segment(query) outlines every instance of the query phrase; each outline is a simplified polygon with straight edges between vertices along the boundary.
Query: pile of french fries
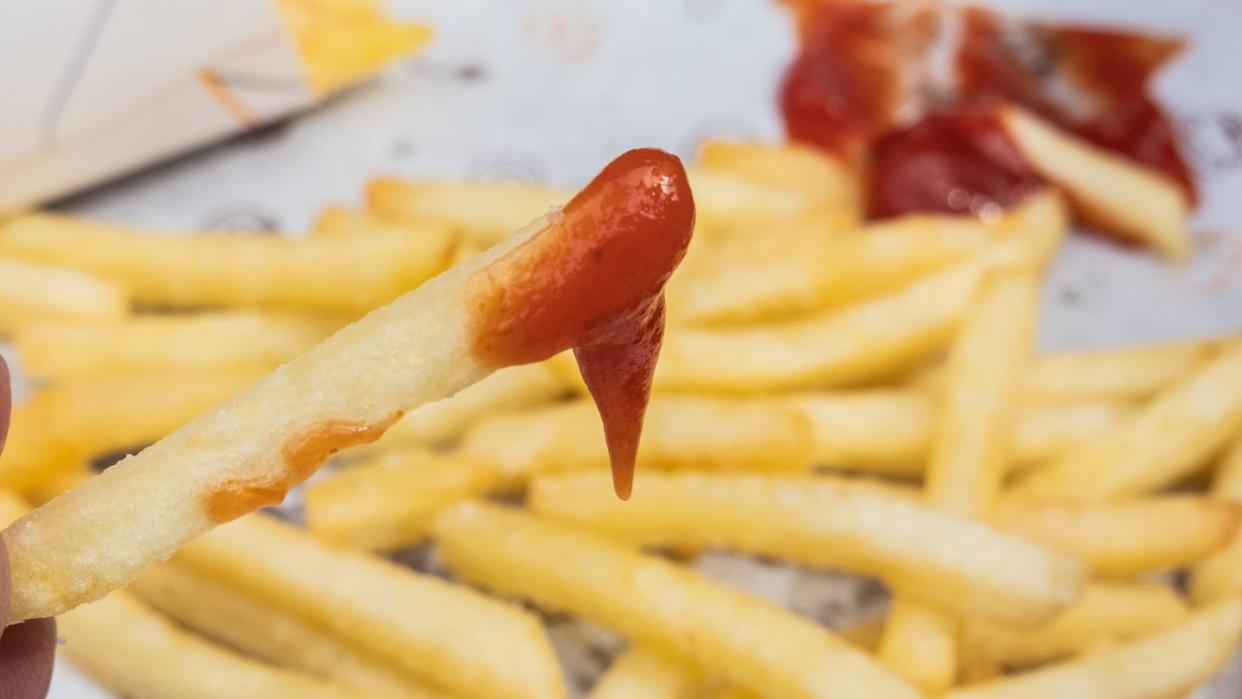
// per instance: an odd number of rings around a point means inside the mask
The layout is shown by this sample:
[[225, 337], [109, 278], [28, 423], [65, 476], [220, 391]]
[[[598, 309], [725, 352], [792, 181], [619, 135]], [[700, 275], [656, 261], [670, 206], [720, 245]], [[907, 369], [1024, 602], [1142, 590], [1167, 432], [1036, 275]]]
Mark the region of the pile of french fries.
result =
[[[298, 522], [251, 514], [198, 538], [120, 591], [60, 616], [61, 654], [121, 695], [149, 697], [403, 697], [541, 699], [705, 699], [945, 696], [957, 699], [1080, 697], [1131, 699], [1183, 696], [1218, 672], [1242, 635], [1242, 340], [1226, 337], [1152, 346], [1041, 354], [1034, 351], [1041, 278], [1081, 201], [1096, 202], [1091, 217], [1129, 215], [1106, 209], [1125, 179], [1076, 177], [1065, 192], [1049, 189], [994, 221], [928, 214], [864, 223], [855, 178], [835, 161], [799, 146], [715, 141], [705, 144], [690, 174], [700, 216], [695, 242], [668, 289], [669, 327], [643, 434], [633, 498], [613, 496], [602, 429], [569, 356], [505, 370], [402, 417], [377, 442], [341, 452], [328, 472], [301, 489]], [[0, 517], [4, 522], [86, 480], [121, 454], [153, 442], [358, 317], [471, 256], [570, 197], [568, 192], [536, 185], [377, 179], [367, 184], [363, 209], [328, 207], [307, 238], [227, 234], [175, 236], [42, 213], [22, 214], [0, 224], [0, 331], [35, 390], [15, 407], [8, 446], [0, 457]], [[888, 613], [854, 627], [833, 629], [695, 571], [688, 561], [716, 550], [879, 579], [893, 594]], [[591, 687], [568, 683], [541, 613], [571, 615], [621, 634], [630, 644]], [[428, 546], [449, 579], [396, 564], [391, 555]], [[1072, 165], [1090, 167], [1089, 148], [1077, 143]], [[1110, 188], [1094, 199], [1073, 186]]]

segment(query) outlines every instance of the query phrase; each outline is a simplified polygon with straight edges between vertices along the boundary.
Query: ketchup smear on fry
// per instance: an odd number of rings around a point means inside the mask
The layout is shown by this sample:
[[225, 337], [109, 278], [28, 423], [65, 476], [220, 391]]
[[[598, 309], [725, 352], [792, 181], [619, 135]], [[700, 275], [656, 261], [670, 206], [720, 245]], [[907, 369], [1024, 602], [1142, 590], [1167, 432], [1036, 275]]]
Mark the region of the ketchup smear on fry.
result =
[[542, 360], [572, 347], [581, 371], [602, 418], [612, 466], [614, 486], [619, 498], [629, 498], [638, 443], [664, 329], [664, 284], [685, 254], [694, 226], [695, 208], [685, 169], [676, 157], [656, 149], [637, 149], [626, 152], [610, 163], [560, 211], [551, 213], [546, 227], [503, 257], [475, 273], [467, 296], [474, 313], [471, 326], [473, 351], [481, 362], [498, 368]]
[[993, 113], [1000, 104], [1016, 104], [1103, 148], [1143, 164], [1170, 177], [1194, 202], [1195, 188], [1168, 121], [1148, 93], [1150, 77], [1183, 47], [1180, 39], [1109, 30], [1013, 21], [982, 8], [843, 0], [788, 0], [798, 20], [801, 48], [784, 79], [779, 102], [790, 138], [817, 146], [861, 168], [865, 175], [869, 217], [878, 218], [913, 212], [979, 213], [1011, 208], [1039, 189], [1042, 179], [1030, 168]]

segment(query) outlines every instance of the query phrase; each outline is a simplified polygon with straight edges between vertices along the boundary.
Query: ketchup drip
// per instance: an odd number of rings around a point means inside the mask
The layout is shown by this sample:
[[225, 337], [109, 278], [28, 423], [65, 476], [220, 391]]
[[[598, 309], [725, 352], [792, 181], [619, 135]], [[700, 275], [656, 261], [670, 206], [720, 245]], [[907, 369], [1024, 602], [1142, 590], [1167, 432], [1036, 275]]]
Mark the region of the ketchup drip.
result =
[[538, 233], [506, 255], [476, 273], [470, 281], [468, 300], [474, 311], [471, 326], [472, 351], [481, 362], [496, 368], [542, 360], [571, 347], [603, 420], [617, 494], [624, 499], [630, 494], [635, 457], [664, 326], [663, 286], [684, 255], [694, 227], [695, 209], [686, 173], [677, 157], [655, 149], [629, 150], [610, 163]]

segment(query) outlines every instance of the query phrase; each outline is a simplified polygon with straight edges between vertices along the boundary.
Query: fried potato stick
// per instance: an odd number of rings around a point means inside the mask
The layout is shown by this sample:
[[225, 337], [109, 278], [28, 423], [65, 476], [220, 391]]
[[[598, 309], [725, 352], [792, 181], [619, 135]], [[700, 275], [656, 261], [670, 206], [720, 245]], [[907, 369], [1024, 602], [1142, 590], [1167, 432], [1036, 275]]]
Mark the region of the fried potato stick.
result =
[[[536, 222], [499, 245], [370, 314], [163, 439], [23, 518], [4, 531], [13, 573], [12, 621], [55, 615], [125, 584], [149, 563], [166, 558], [186, 541], [255, 509], [276, 503], [338, 449], [374, 440], [405, 411], [450, 395], [504, 366], [535, 362], [574, 346], [608, 426], [619, 493], [627, 492], [652, 370], [662, 329], [661, 288], [683, 255], [693, 229], [694, 205], [679, 160], [658, 150], [634, 150], [615, 159], [553, 219]], [[536, 274], [556, 265], [557, 275]]]
[[759, 599], [727, 588], [690, 570], [581, 529], [549, 522], [512, 509], [479, 503], [464, 503], [444, 512], [437, 525], [439, 552], [454, 573], [503, 594], [526, 598], [550, 609], [573, 612], [615, 629], [635, 640], [719, 672], [722, 678], [772, 699], [825, 699], [841, 696], [913, 699], [920, 694], [862, 652], [812, 622]]
[[815, 476], [773, 476], [688, 473], [645, 473], [636, 485], [634, 496], [628, 503], [611, 502], [605, 473], [536, 478], [528, 494], [528, 505], [539, 515], [605, 533], [632, 544], [696, 549], [717, 546], [823, 568], [852, 571], [879, 577], [897, 590], [964, 615], [1019, 624], [1035, 624], [1049, 619], [1074, 599], [1085, 580], [1086, 567], [1075, 558], [981, 524], [951, 515], [921, 503], [914, 495], [863, 482]]
[[1242, 630], [1242, 601], [1235, 598], [1217, 603], [1194, 613], [1182, 623], [1162, 631], [1060, 664], [950, 691], [944, 695], [945, 699], [1047, 699], [1051, 697], [1091, 697], [1095, 699], [1163, 699], [1189, 692], [1217, 672], [1235, 649]]
[[438, 686], [479, 699], [554, 699], [565, 695], [560, 670], [544, 627], [531, 613], [463, 586], [411, 570], [367, 553], [328, 545], [300, 529], [263, 515], [253, 515], [219, 528], [188, 544], [173, 561], [328, 631], [364, 652], [430, 680]]
[[127, 589], [153, 608], [198, 633], [276, 666], [286, 667], [379, 697], [422, 699], [447, 699], [449, 695], [432, 687], [421, 678], [353, 647], [339, 638], [298, 617], [182, 565], [164, 561], [147, 568]]
[[91, 323], [38, 322], [28, 325], [14, 339], [22, 360], [22, 366], [31, 377], [47, 381], [59, 381], [106, 374], [175, 369], [188, 373], [196, 370], [235, 367], [256, 367], [266, 370], [292, 359], [339, 328], [344, 323], [311, 317], [240, 310], [174, 315], [137, 315], [119, 320]]
[[68, 268], [47, 266], [14, 259], [0, 258], [0, 337], [8, 336], [34, 322], [51, 320], [73, 322], [92, 322], [114, 320], [125, 316], [129, 309], [129, 297], [121, 286], [110, 281]]
[[1104, 435], [1033, 471], [1015, 485], [1015, 493], [1042, 498], [1100, 501], [1157, 490], [1191, 474], [1227, 445], [1228, 441], [1242, 430], [1242, 347], [1234, 344], [1155, 397], [1133, 416]]
[[35, 213], [19, 215], [0, 224], [0, 254], [38, 262], [74, 268], [120, 284], [137, 303], [160, 307], [249, 306], [357, 315], [386, 304], [447, 267], [454, 242], [450, 235], [428, 236], [391, 235], [301, 240], [277, 236], [245, 234], [212, 234], [193, 236], [174, 236], [51, 214]]
[[586, 699], [697, 699], [702, 682], [701, 677], [682, 660], [670, 658], [663, 654], [648, 648], [639, 646], [630, 648], [615, 659], [590, 692]]
[[407, 448], [380, 454], [371, 460], [354, 464], [308, 485], [304, 493], [306, 525], [313, 534], [328, 541], [375, 551], [391, 551], [420, 543], [429, 535], [433, 521], [439, 511], [455, 503], [478, 496], [496, 488], [500, 482], [499, 474], [490, 463], [459, 453], [438, 453], [416, 448]]

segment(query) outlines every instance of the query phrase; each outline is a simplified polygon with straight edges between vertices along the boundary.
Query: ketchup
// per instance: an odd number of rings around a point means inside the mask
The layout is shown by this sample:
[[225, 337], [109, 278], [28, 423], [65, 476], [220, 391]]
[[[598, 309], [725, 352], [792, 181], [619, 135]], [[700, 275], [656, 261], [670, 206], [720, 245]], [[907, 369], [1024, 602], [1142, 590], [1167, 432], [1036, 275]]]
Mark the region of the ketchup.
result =
[[[790, 138], [820, 147], [864, 169], [869, 215], [879, 217], [914, 212], [978, 212], [1011, 207], [1026, 198], [1041, 182], [989, 112], [1004, 104], [1016, 104], [1101, 147], [1155, 169], [1173, 180], [1195, 201], [1193, 177], [1178, 149], [1170, 122], [1148, 94], [1150, 77], [1182, 48], [1181, 40], [1100, 29], [1007, 21], [987, 9], [944, 6], [914, 8], [902, 3], [858, 2], [854, 0], [793, 0], [802, 42], [781, 88], [780, 105]], [[938, 45], [936, 34], [956, 24], [956, 45]], [[948, 49], [948, 71], [937, 66]]]
[[468, 302], [474, 313], [470, 327], [473, 352], [480, 361], [496, 368], [542, 360], [566, 349], [574, 349], [580, 369], [603, 420], [617, 495], [629, 498], [637, 447], [664, 328], [663, 286], [684, 255], [694, 227], [695, 209], [685, 170], [675, 156], [650, 148], [625, 152], [609, 164], [559, 212], [549, 216], [548, 226], [505, 256], [476, 272], [469, 283]]
[[873, 145], [867, 192], [867, 215], [878, 218], [914, 211], [940, 211], [984, 217], [999, 216], [1003, 210], [1017, 205], [1042, 188], [1041, 180], [1029, 166], [993, 111], [960, 111], [929, 115], [910, 127], [892, 131], [879, 138]]

